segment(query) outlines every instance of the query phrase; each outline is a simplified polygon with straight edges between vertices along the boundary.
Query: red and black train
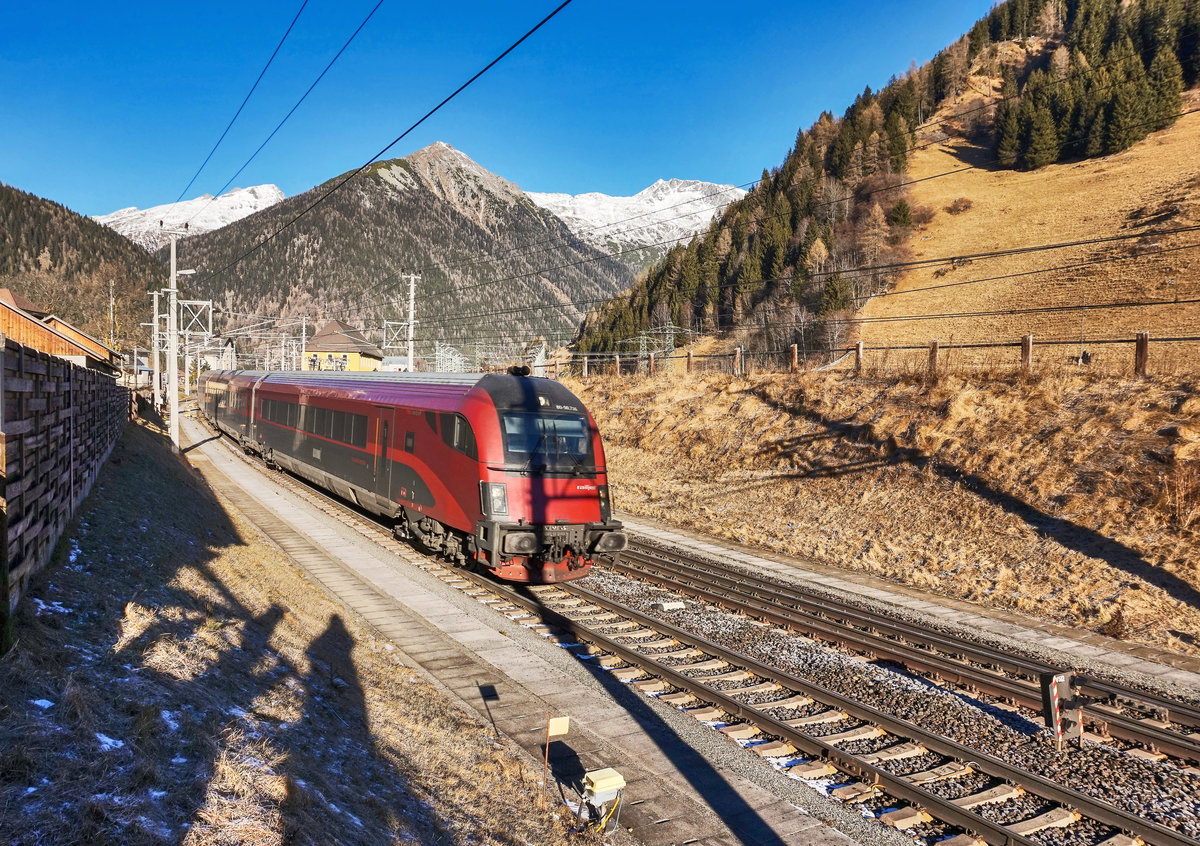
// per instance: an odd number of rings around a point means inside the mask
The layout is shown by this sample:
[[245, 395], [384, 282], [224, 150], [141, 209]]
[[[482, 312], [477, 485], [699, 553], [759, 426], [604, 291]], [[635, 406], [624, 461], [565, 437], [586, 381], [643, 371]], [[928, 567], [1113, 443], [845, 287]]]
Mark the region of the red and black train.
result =
[[577, 397], [557, 381], [520, 375], [211, 371], [200, 377], [200, 411], [210, 422], [271, 465], [288, 470], [392, 522], [397, 537], [412, 538], [461, 566], [475, 566], [510, 581], [552, 583], [586, 575], [597, 553], [616, 554], [627, 544], [621, 523], [613, 521], [601, 438], [592, 417]]

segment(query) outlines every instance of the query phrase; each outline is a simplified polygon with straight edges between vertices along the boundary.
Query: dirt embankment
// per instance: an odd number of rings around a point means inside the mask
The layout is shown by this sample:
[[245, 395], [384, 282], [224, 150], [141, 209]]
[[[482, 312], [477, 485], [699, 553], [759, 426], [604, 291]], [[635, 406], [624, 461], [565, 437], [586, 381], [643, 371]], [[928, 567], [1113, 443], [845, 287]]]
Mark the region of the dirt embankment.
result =
[[541, 770], [409, 669], [388, 645], [329, 598], [166, 449], [161, 432], [130, 425], [61, 549], [61, 556], [21, 604], [16, 647], [0, 659], [0, 842], [7, 844], [348, 844], [417, 843], [543, 844], [575, 842], [551, 813], [538, 811]]
[[948, 595], [1186, 652], [1200, 652], [1200, 383], [1197, 379], [1127, 380], [1060, 373], [1027, 379], [967, 381], [949, 376], [939, 384], [830, 374], [599, 379], [569, 384], [590, 407], [604, 435], [616, 503], [622, 509], [734, 540], [872, 573]]

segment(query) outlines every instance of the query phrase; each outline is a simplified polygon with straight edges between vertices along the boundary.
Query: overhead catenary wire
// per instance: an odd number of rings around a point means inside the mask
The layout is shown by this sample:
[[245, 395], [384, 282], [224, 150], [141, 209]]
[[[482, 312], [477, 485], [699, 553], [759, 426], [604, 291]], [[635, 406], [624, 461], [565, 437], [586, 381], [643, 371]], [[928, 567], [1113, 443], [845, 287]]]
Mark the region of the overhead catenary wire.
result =
[[180, 202], [198, 178], [213, 156], [240, 115], [295, 26], [310, 0], [303, 0], [297, 12], [241, 103], [212, 148], [200, 166], [176, 199], [175, 204]]
[[427, 112], [359, 167], [345, 176], [266, 237], [216, 271], [204, 278], [211, 279], [220, 276], [261, 249], [291, 227], [391, 149], [516, 49], [571, 3], [574, 0], [565, 0], [501, 53]]
[[378, 0], [374, 6], [321, 72], [266, 138], [250, 156], [213, 196], [209, 203], [193, 215], [193, 219], [211, 204], [218, 196], [222, 195], [225, 191], [252, 162], [287, 122], [321, 81], [371, 19], [385, 0]]

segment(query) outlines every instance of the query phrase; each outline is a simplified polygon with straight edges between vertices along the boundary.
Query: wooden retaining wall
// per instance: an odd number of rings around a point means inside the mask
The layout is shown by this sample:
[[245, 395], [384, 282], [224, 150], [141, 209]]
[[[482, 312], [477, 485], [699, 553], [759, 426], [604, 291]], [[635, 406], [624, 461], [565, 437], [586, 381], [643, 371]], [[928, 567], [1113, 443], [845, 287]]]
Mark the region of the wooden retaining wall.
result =
[[4, 358], [0, 374], [0, 632], [0, 655], [14, 642], [13, 612], [33, 576], [47, 565], [65, 529], [89, 491], [130, 416], [130, 392], [105, 375], [33, 349], [0, 335]]

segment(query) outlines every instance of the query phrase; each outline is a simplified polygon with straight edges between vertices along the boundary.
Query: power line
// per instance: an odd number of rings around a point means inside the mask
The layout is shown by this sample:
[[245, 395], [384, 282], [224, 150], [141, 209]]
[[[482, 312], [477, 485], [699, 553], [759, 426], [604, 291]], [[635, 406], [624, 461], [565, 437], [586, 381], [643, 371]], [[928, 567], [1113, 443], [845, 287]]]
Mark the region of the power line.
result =
[[212, 200], [202, 208], [205, 209], [232, 184], [266, 146], [306, 99], [354, 40], [385, 0], [379, 0], [308, 88], [266, 138], [244, 163], [214, 195]]
[[[500, 54], [425, 114], [357, 169], [345, 176], [306, 207], [283, 224], [274, 232], [206, 278], [210, 279], [219, 276], [249, 257], [276, 238], [381, 157], [469, 86], [506, 57], [573, 1], [565, 0]], [[384, 1], [380, 0], [376, 7]]]
[[303, 0], [299, 9], [242, 102], [199, 168], [180, 194], [175, 203], [179, 203], [183, 198], [207, 165], [237, 119], [281, 48], [307, 5], [308, 0]]

